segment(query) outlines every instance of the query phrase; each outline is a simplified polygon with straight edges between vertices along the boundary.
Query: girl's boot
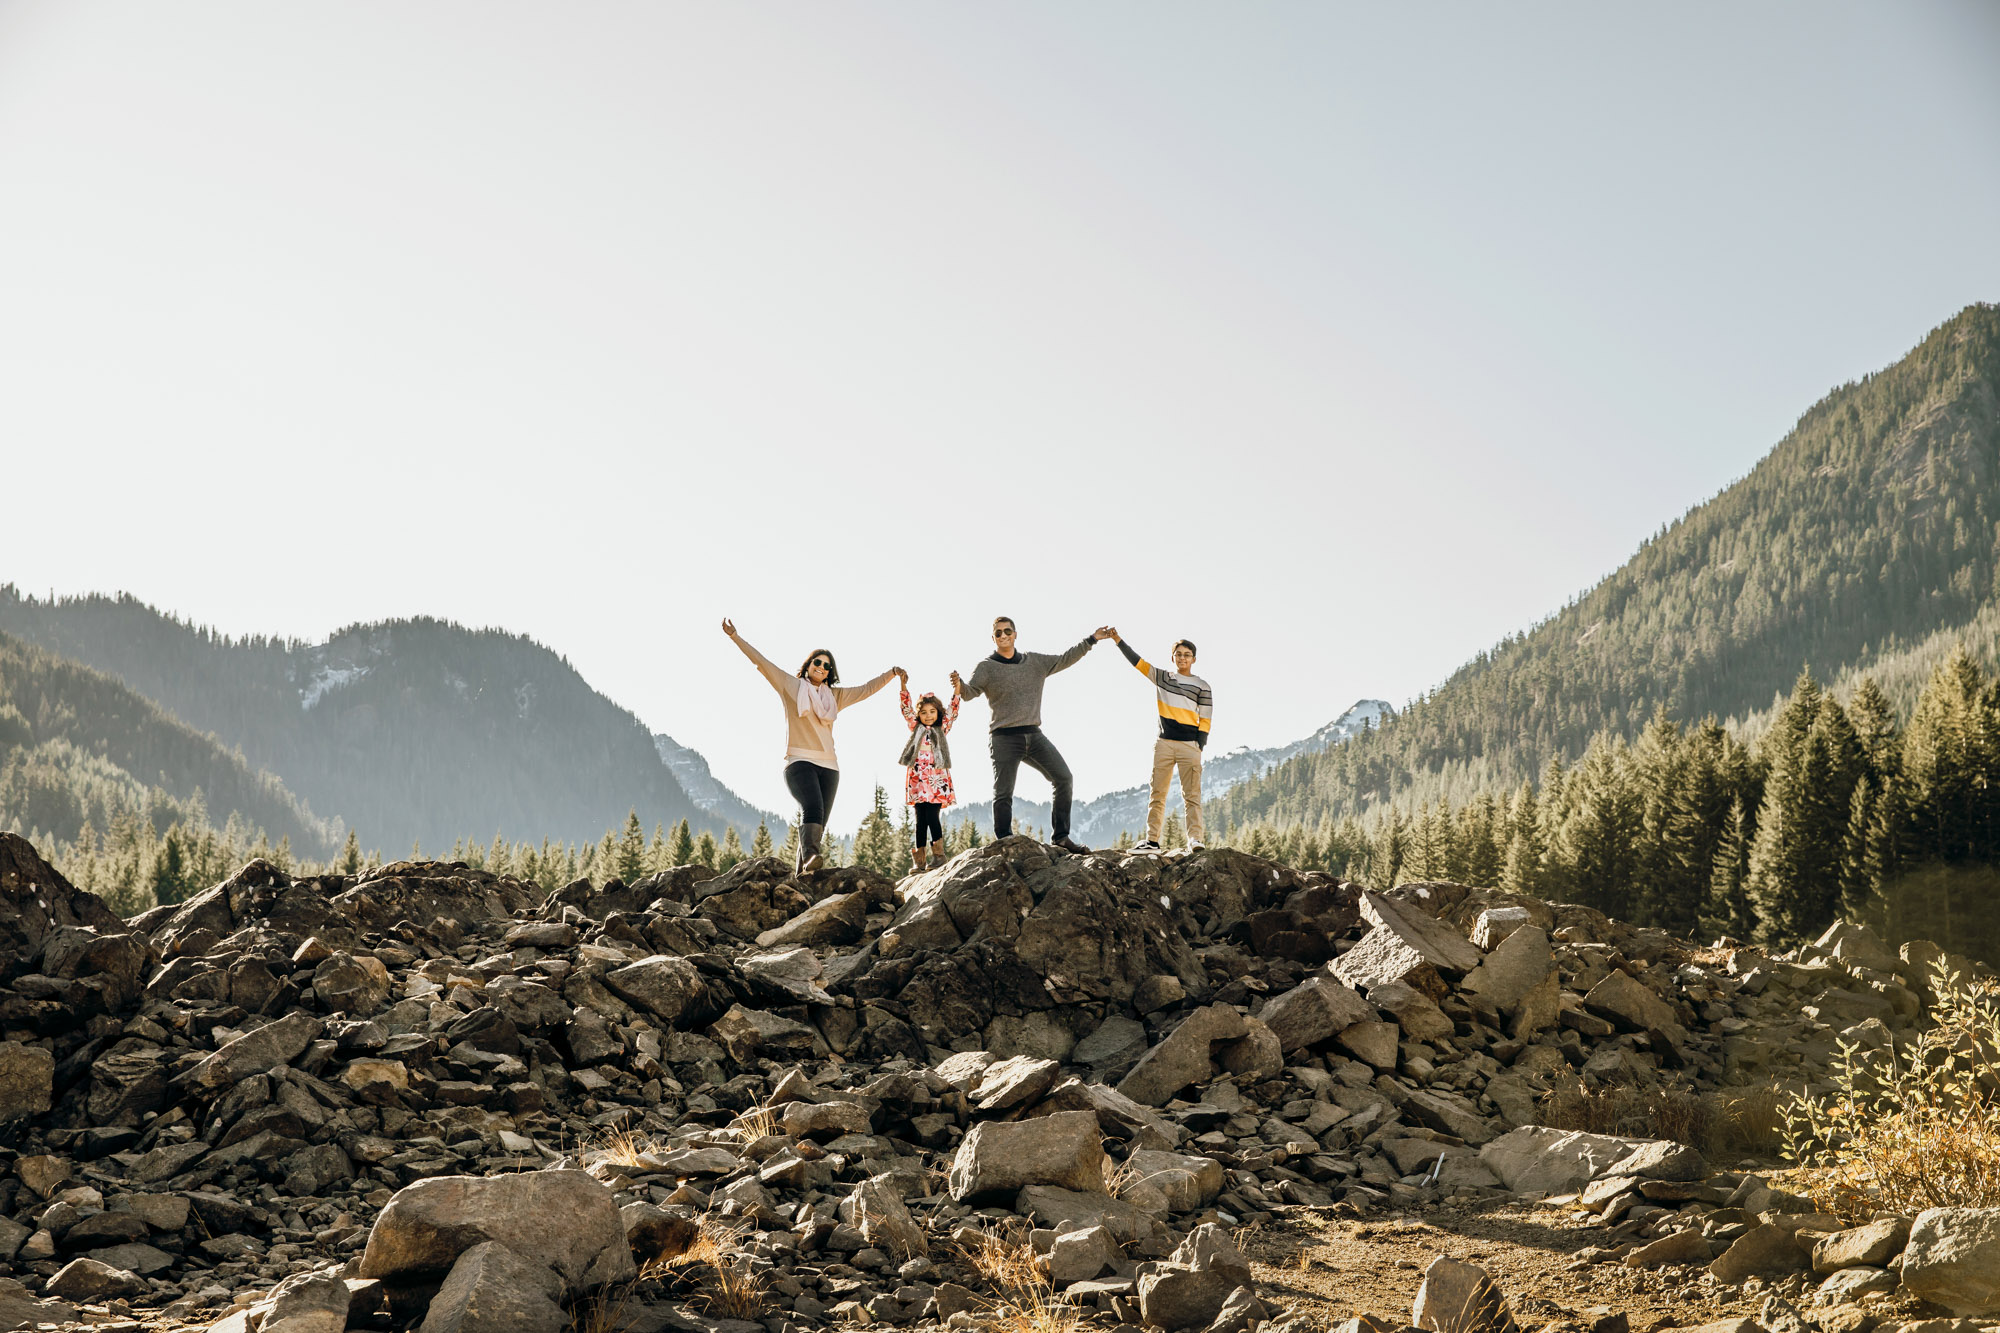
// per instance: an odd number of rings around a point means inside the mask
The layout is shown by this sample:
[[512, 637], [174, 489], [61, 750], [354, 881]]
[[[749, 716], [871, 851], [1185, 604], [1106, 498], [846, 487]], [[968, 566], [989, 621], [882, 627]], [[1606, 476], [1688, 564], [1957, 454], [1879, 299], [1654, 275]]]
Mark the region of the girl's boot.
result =
[[822, 863], [820, 844], [824, 825], [809, 823], [801, 825], [797, 864], [795, 873], [803, 874], [819, 869]]
[[923, 845], [916, 845], [912, 851], [912, 866], [914, 871], [921, 872], [927, 868], [927, 848]]

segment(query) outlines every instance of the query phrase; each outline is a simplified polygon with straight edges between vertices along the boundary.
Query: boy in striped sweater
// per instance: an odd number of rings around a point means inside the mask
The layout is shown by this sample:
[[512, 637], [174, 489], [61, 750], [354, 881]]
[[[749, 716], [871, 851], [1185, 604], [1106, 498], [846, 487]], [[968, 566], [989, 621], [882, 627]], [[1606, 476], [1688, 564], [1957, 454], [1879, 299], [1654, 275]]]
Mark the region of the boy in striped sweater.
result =
[[1133, 850], [1150, 851], [1159, 850], [1168, 791], [1174, 772], [1178, 769], [1185, 806], [1189, 849], [1199, 848], [1205, 840], [1200, 791], [1202, 754], [1211, 726], [1213, 699], [1209, 683], [1191, 673], [1197, 656], [1194, 644], [1185, 638], [1175, 642], [1172, 651], [1174, 670], [1154, 667], [1129, 647], [1114, 629], [1112, 635], [1128, 661], [1154, 684], [1160, 728], [1154, 751], [1146, 836]]

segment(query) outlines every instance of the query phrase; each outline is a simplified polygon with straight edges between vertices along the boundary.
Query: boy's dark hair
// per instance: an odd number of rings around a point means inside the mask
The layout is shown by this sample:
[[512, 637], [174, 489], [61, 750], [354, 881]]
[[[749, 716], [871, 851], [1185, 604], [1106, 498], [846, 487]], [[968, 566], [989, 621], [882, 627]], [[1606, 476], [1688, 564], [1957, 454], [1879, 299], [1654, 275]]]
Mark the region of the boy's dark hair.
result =
[[1183, 638], [1176, 641], [1173, 646], [1175, 648], [1186, 647], [1191, 655], [1199, 656], [1195, 644], [1190, 640]]
[[1002, 615], [995, 618], [992, 624], [993, 631], [997, 633], [998, 629], [1001, 624], [1006, 624], [1011, 628], [1018, 628], [1014, 621], [1011, 617]]
[[839, 679], [836, 660], [830, 650], [818, 648], [809, 653], [796, 674], [800, 679], [806, 679], [808, 670], [814, 658], [823, 656], [828, 664], [828, 677], [825, 683], [829, 686], [836, 685]]

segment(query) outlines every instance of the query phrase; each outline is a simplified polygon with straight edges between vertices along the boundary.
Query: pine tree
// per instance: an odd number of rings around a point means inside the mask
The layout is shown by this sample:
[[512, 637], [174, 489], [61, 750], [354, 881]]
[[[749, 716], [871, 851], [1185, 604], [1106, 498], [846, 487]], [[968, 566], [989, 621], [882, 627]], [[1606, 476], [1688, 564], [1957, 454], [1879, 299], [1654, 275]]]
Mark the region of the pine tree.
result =
[[1186, 843], [1186, 830], [1179, 810], [1173, 810], [1167, 814], [1163, 827], [1161, 838], [1161, 844], [1164, 849], [1174, 849], [1184, 847]]
[[718, 845], [712, 833], [705, 830], [696, 840], [691, 862], [713, 869], [717, 867], [719, 852]]
[[1805, 673], [1764, 743], [1771, 765], [1751, 853], [1748, 892], [1758, 914], [1758, 942], [1772, 944], [1815, 935], [1831, 922], [1841, 906], [1841, 865], [1855, 784], [1862, 773], [1861, 746], [1840, 704]]
[[672, 866], [676, 867], [695, 863], [695, 842], [688, 819], [683, 818], [675, 828], [669, 848], [668, 858]]
[[1754, 826], [1743, 801], [1739, 798], [1733, 800], [1719, 840], [1708, 895], [1699, 919], [1700, 928], [1706, 935], [1747, 941], [1755, 935], [1757, 927], [1756, 913], [1747, 891]]
[[657, 821], [648, 845], [646, 861], [647, 873], [657, 873], [674, 868], [669, 860], [670, 852], [662, 822]]
[[798, 825], [794, 823], [787, 826], [787, 837], [775, 854], [779, 859], [789, 865], [796, 865], [800, 847]]
[[1509, 832], [1506, 859], [1501, 878], [1502, 887], [1508, 892], [1525, 896], [1540, 896], [1541, 870], [1543, 847], [1535, 790], [1525, 779], [1519, 786], [1509, 807], [1507, 824]]
[[853, 851], [854, 863], [892, 878], [900, 873], [900, 846], [888, 812], [886, 791], [879, 783], [875, 788], [871, 811], [864, 819], [855, 837]]
[[185, 900], [187, 888], [183, 830], [178, 823], [169, 827], [154, 861], [149, 880], [150, 891], [156, 904], [173, 904]]
[[774, 850], [771, 835], [766, 823], [761, 820], [753, 837], [750, 853], [753, 858], [767, 858], [773, 855]]
[[645, 875], [646, 843], [643, 829], [635, 808], [630, 810], [617, 846], [614, 863], [616, 876], [627, 885], [636, 884]]
[[731, 868], [745, 859], [743, 847], [735, 827], [731, 825], [726, 829], [719, 853], [718, 868], [724, 870]]
[[[335, 866], [336, 873], [349, 877], [358, 875], [362, 867], [362, 855], [357, 832], [350, 828], [343, 846], [341, 854]], [[161, 901], [179, 901], [162, 898]]]

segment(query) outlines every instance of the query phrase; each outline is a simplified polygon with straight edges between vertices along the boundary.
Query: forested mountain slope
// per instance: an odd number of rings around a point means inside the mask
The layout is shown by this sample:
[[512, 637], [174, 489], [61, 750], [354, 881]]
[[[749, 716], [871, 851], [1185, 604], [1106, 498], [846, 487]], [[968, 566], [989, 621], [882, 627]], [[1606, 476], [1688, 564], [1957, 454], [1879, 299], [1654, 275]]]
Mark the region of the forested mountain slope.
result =
[[37, 600], [0, 586], [0, 628], [117, 677], [197, 728], [211, 731], [299, 792], [317, 810], [343, 818], [370, 848], [448, 847], [460, 836], [593, 841], [635, 809], [648, 826], [688, 819], [694, 829], [721, 832], [727, 821], [692, 801], [655, 749], [651, 732], [631, 713], [597, 692], [560, 656], [524, 637], [425, 618], [351, 626], [321, 644], [223, 636], [182, 622], [128, 596]]
[[316, 818], [277, 778], [253, 768], [241, 756], [188, 726], [114, 678], [0, 633], [0, 827], [61, 843], [75, 842], [86, 825], [104, 835], [121, 816], [151, 821], [156, 832], [175, 824], [225, 826], [231, 817], [276, 841], [287, 837], [301, 854], [324, 855], [332, 850], [336, 828]]
[[1633, 737], [1660, 705], [1679, 718], [1730, 717], [1769, 707], [1807, 662], [1823, 677], [1905, 654], [1907, 645], [1970, 624], [1994, 601], [2000, 528], [2000, 306], [1969, 306], [1893, 366], [1829, 393], [1748, 475], [1666, 527], [1614, 573], [1551, 618], [1481, 654], [1378, 731], [1337, 747], [1297, 758], [1229, 793], [1216, 813], [1223, 821], [1310, 825], [1365, 813], [1382, 800], [1465, 799], [1511, 788], [1555, 756], [1573, 760], [1600, 730]]

